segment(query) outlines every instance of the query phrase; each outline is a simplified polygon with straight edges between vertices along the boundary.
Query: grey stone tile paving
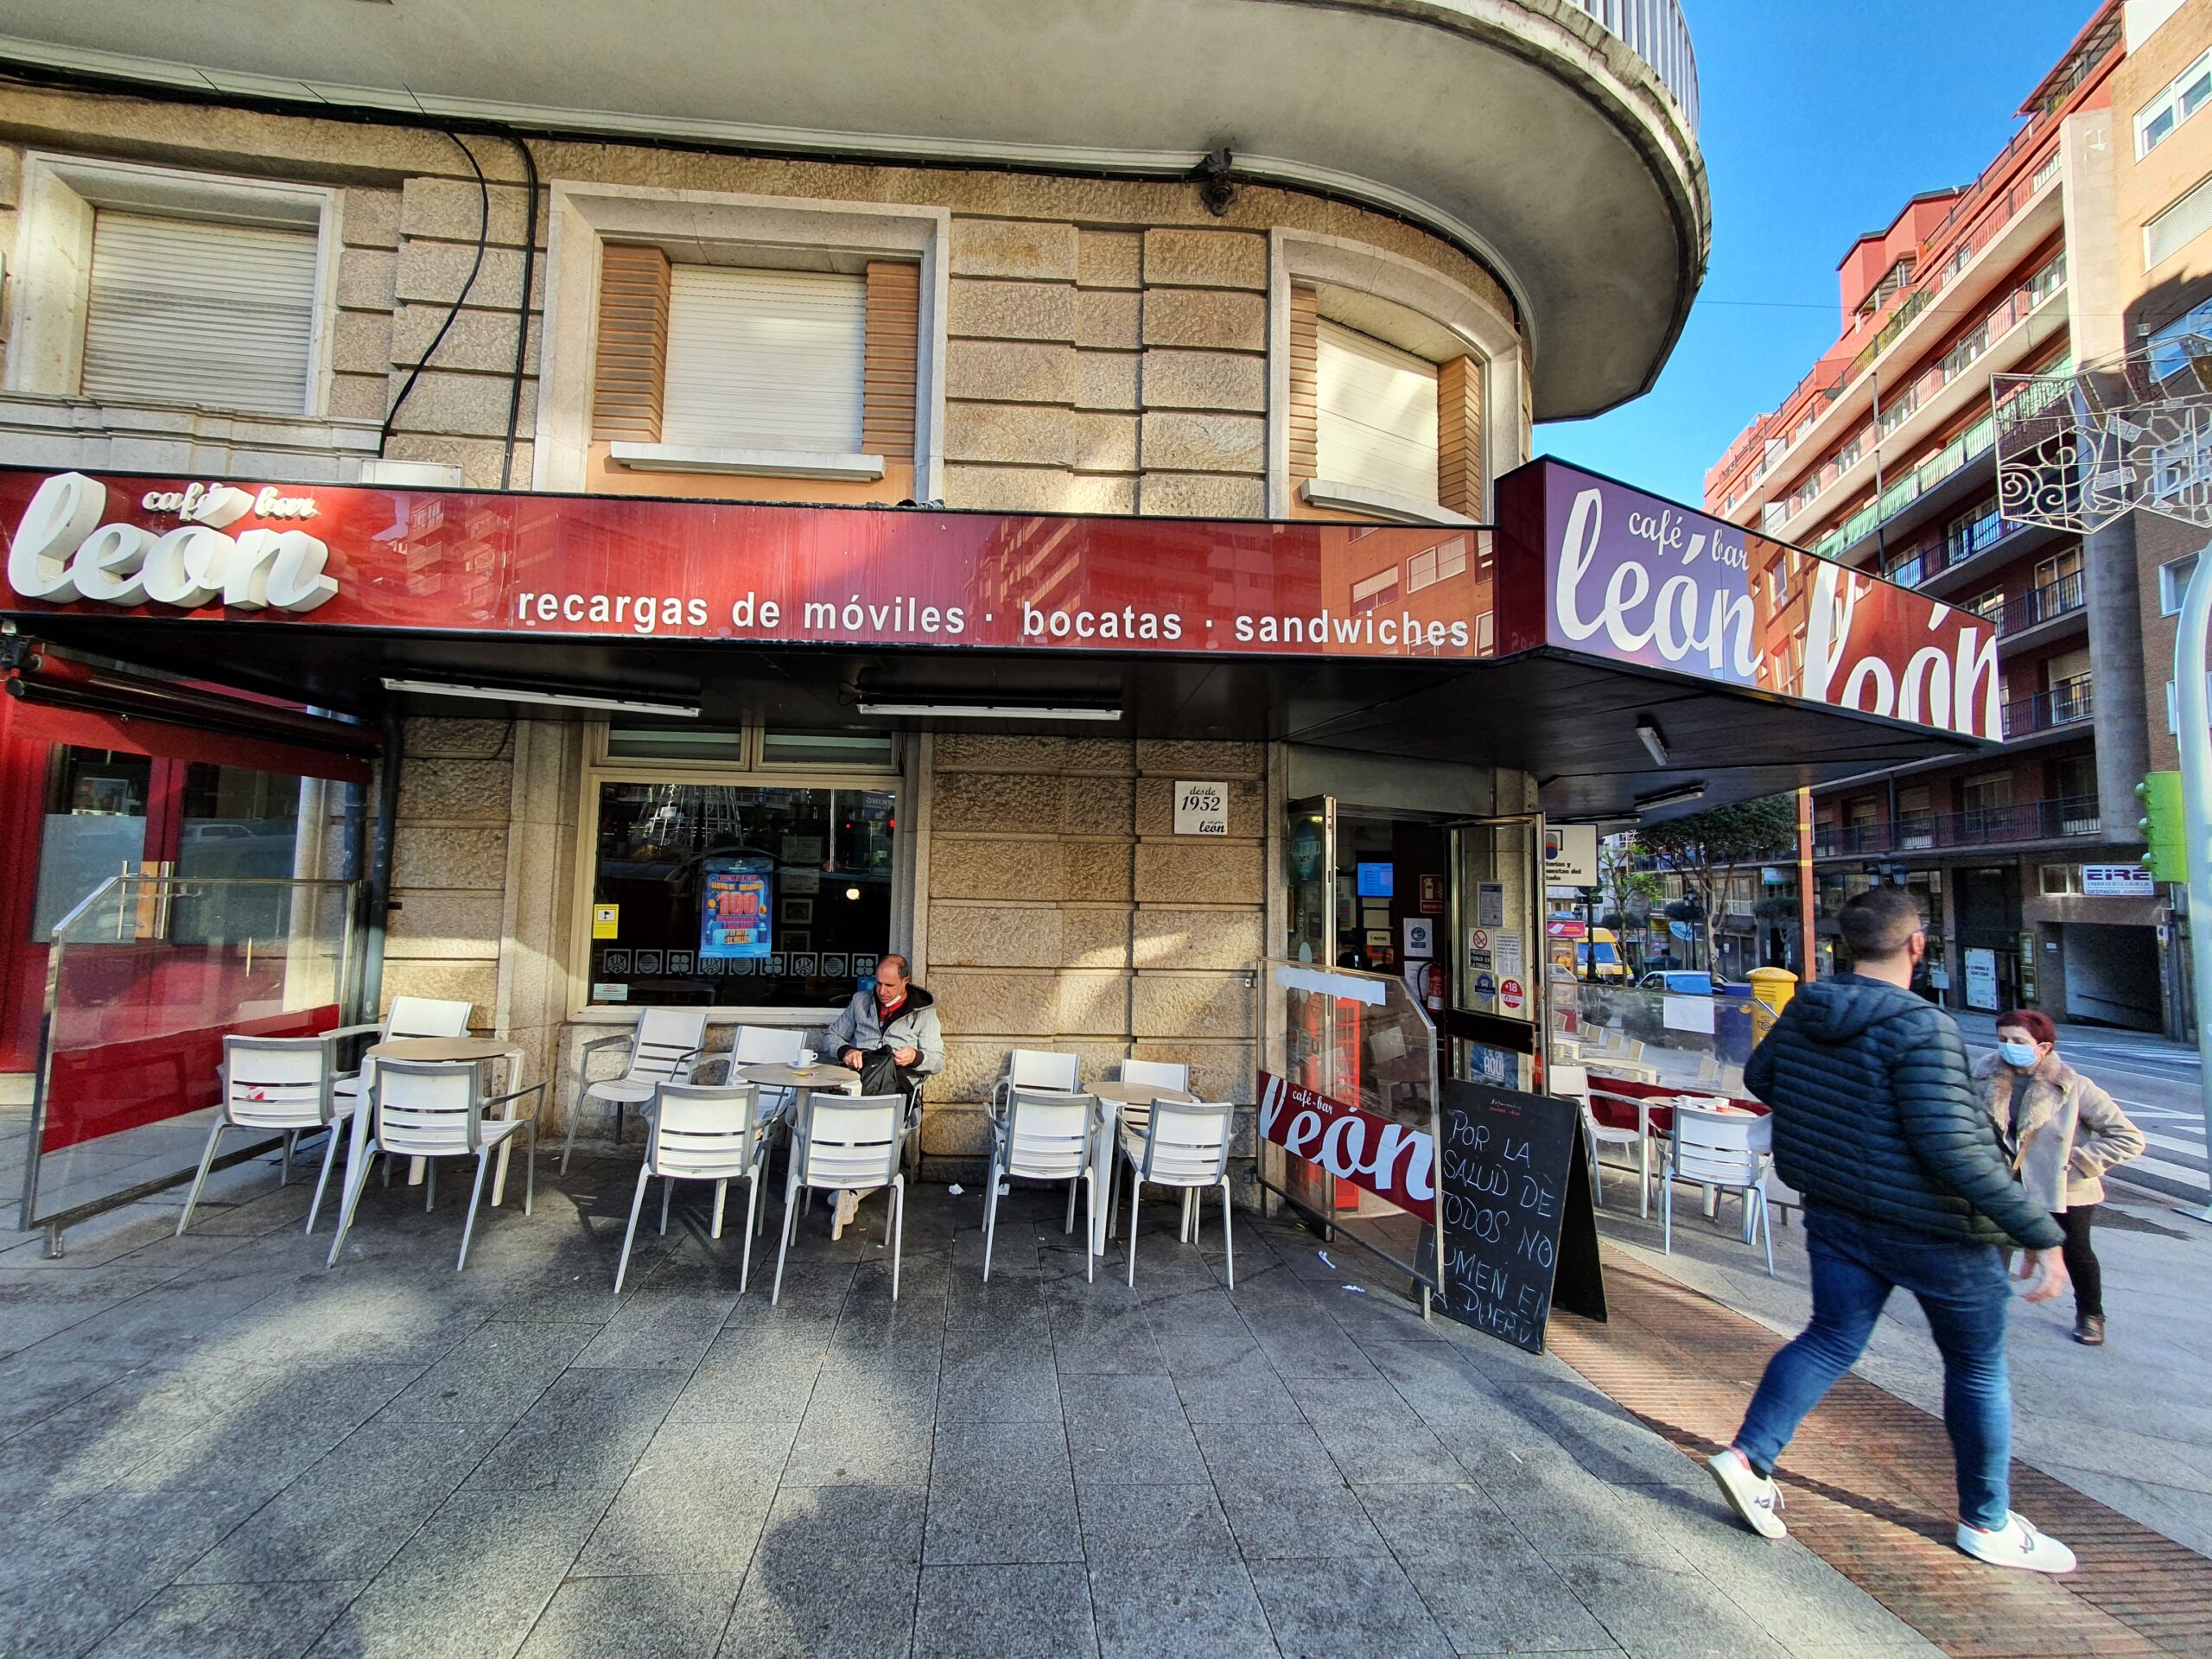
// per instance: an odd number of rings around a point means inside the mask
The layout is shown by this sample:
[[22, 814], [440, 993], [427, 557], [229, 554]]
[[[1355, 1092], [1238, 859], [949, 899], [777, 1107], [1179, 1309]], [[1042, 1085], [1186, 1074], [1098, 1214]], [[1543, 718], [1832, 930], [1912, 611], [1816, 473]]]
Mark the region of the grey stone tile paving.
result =
[[736, 1228], [707, 1239], [702, 1207], [680, 1201], [667, 1238], [642, 1238], [623, 1297], [612, 1295], [612, 1267], [633, 1163], [597, 1157], [562, 1181], [545, 1163], [537, 1216], [501, 1213], [457, 1274], [454, 1205], [424, 1217], [418, 1192], [372, 1185], [344, 1261], [328, 1272], [268, 1166], [230, 1173], [218, 1233], [169, 1239], [159, 1205], [111, 1218], [59, 1263], [0, 1249], [0, 1652], [10, 1659], [132, 1656], [652, 1656], [1249, 1655], [1579, 1653], [1670, 1659], [1685, 1631], [1712, 1631], [1745, 1659], [1924, 1653], [1914, 1634], [1804, 1550], [1741, 1537], [1720, 1521], [1694, 1467], [1557, 1364], [1419, 1318], [1376, 1277], [1294, 1229], [1239, 1216], [1237, 1287], [1223, 1285], [1217, 1217], [1197, 1249], [1177, 1243], [1171, 1203], [1146, 1206], [1133, 1291], [1118, 1239], [1088, 1284], [1051, 1192], [1007, 1198], [989, 1285], [981, 1282], [978, 1195], [916, 1192], [894, 1303], [880, 1202], [837, 1242], [819, 1204], [798, 1219], [779, 1304], [769, 1303], [778, 1199], [749, 1294], [738, 1294]]

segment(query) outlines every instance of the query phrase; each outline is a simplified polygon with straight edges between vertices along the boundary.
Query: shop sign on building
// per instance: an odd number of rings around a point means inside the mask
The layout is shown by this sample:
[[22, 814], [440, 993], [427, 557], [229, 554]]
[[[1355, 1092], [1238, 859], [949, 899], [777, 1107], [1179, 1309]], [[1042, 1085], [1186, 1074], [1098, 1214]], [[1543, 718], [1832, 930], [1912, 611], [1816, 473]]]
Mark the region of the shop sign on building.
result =
[[2083, 869], [2083, 891], [2086, 895], [2149, 898], [2156, 896], [2156, 885], [2152, 873], [2138, 865], [2122, 864], [2119, 865], [2084, 865]]
[[1433, 1141], [1429, 1135], [1262, 1071], [1258, 1120], [1261, 1135], [1294, 1157], [1309, 1161], [1427, 1223], [1434, 1221]]
[[1545, 829], [1546, 884], [1584, 888], [1599, 886], [1597, 831], [1595, 824], [1548, 824]]
[[1228, 836], [1227, 784], [1221, 782], [1196, 782], [1177, 781], [1174, 785], [1173, 833], [1178, 836]]

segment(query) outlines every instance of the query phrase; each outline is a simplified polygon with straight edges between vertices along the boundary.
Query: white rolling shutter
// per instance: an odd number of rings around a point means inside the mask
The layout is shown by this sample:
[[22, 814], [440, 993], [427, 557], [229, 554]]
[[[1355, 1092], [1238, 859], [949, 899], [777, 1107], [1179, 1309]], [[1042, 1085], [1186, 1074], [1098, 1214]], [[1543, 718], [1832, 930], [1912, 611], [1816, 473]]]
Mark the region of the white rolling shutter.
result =
[[861, 449], [865, 361], [866, 278], [832, 273], [678, 264], [672, 269], [661, 442], [674, 446], [854, 454]]
[[101, 210], [95, 214], [81, 380], [84, 395], [105, 401], [165, 403], [297, 415], [308, 412], [319, 238], [315, 232], [170, 219]]
[[1317, 327], [1317, 476], [1329, 483], [1353, 485], [1433, 502], [1439, 493], [1438, 389], [1435, 365], [1324, 318]]

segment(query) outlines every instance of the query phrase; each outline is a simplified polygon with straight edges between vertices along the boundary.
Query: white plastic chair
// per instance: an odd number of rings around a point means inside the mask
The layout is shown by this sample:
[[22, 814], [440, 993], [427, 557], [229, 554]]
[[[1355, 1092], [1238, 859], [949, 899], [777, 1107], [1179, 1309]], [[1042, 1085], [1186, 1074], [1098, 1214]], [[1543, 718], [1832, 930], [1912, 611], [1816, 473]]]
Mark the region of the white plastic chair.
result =
[[[473, 1154], [477, 1171], [455, 1270], [464, 1268], [489, 1160], [506, 1141], [528, 1129], [531, 1143], [525, 1160], [525, 1216], [530, 1215], [534, 1197], [537, 1116], [546, 1084], [540, 1083], [513, 1093], [488, 1098], [480, 1094], [480, 1069], [467, 1062], [378, 1061], [372, 1084], [372, 1131], [359, 1172], [349, 1171], [350, 1183], [328, 1262], [335, 1264], [376, 1157], [432, 1159]], [[486, 1117], [486, 1109], [519, 1100], [526, 1096], [538, 1097], [528, 1113], [499, 1119]], [[431, 1162], [426, 1179], [426, 1211], [435, 1205], [435, 1165]]]
[[[383, 1021], [340, 1028], [326, 1034], [334, 1039], [373, 1033], [376, 1042], [404, 1038], [454, 1039], [467, 1037], [474, 1004], [468, 1001], [398, 995], [392, 1000]], [[359, 1071], [340, 1075], [334, 1084], [335, 1094], [357, 1099], [366, 1092], [365, 1073], [372, 1073], [372, 1065]]]
[[766, 1227], [758, 1197], [773, 1119], [761, 1116], [761, 1090], [747, 1082], [709, 1086], [664, 1082], [658, 1088], [649, 1109], [650, 1131], [645, 1161], [641, 1166], [615, 1277], [615, 1294], [621, 1289], [639, 1215], [650, 1180], [657, 1175], [664, 1181], [659, 1231], [666, 1234], [671, 1196], [677, 1179], [710, 1180], [715, 1184], [710, 1237], [721, 1238], [727, 1186], [730, 1179], [744, 1179], [748, 1189], [741, 1268], [741, 1295], [748, 1287], [750, 1256], [757, 1224]]
[[287, 1039], [227, 1035], [223, 1039], [218, 1111], [175, 1232], [182, 1236], [211, 1171], [221, 1136], [231, 1128], [283, 1132], [279, 1185], [288, 1184], [297, 1135], [321, 1128], [329, 1135], [306, 1229], [311, 1234], [323, 1198], [342, 1126], [349, 1121], [359, 1103], [336, 1095], [335, 1039], [333, 1035]]
[[1741, 1194], [1752, 1234], [1764, 1233], [1768, 1273], [1773, 1274], [1771, 1230], [1764, 1185], [1765, 1170], [1770, 1157], [1772, 1123], [1770, 1117], [1738, 1112], [1722, 1113], [1685, 1105], [1675, 1106], [1667, 1177], [1662, 1190], [1662, 1253], [1671, 1253], [1671, 1215], [1674, 1183], [1678, 1180]]
[[898, 1296], [906, 1179], [900, 1167], [907, 1103], [901, 1094], [847, 1096], [815, 1091], [809, 1096], [804, 1122], [795, 1126], [787, 1176], [784, 1220], [772, 1305], [779, 1298], [781, 1280], [803, 1189], [810, 1192], [866, 1193], [886, 1186], [891, 1191], [892, 1297]]
[[984, 1233], [983, 1281], [988, 1281], [1002, 1178], [1069, 1182], [1069, 1198], [1064, 1231], [1072, 1231], [1077, 1187], [1082, 1185], [1086, 1195], [1084, 1246], [1087, 1282], [1094, 1277], [1094, 1258], [1090, 1245], [1094, 1236], [1098, 1200], [1097, 1175], [1089, 1154], [1096, 1102], [1092, 1096], [1014, 1090], [1004, 1121], [992, 1121], [992, 1146]]
[[703, 1008], [643, 1008], [631, 1031], [586, 1042], [579, 1056], [579, 1079], [592, 1052], [621, 1043], [629, 1046], [624, 1069], [619, 1077], [582, 1084], [570, 1115], [560, 1167], [566, 1173], [583, 1102], [588, 1099], [611, 1103], [614, 1111], [614, 1138], [619, 1146], [624, 1107], [645, 1105], [662, 1082], [687, 1081], [704, 1045], [708, 1013]]
[[[1646, 1130], [1648, 1108], [1639, 1098], [1592, 1085], [1581, 1096], [1590, 1147], [1594, 1204], [1604, 1206], [1599, 1148], [1605, 1146], [1634, 1150], [1639, 1185], [1638, 1217], [1648, 1217], [1654, 1172], [1650, 1136]], [[1625, 1125], [1607, 1124], [1598, 1119], [1593, 1107], [1600, 1101], [1634, 1121]]]
[[[1218, 1186], [1224, 1206], [1224, 1262], [1228, 1287], [1234, 1289], [1233, 1245], [1227, 1165], [1235, 1107], [1226, 1103], [1184, 1103], [1162, 1099], [1155, 1103], [1142, 1133], [1125, 1124], [1118, 1137], [1122, 1155], [1129, 1166], [1130, 1195], [1128, 1282], [1133, 1288], [1138, 1210], [1143, 1184], [1148, 1182], [1201, 1192]], [[1198, 1230], [1194, 1216], [1189, 1241], [1196, 1243]]]
[[[1119, 1081], [1125, 1084], [1173, 1090], [1187, 1096], [1190, 1092], [1190, 1067], [1185, 1064], [1127, 1058], [1119, 1064]], [[1124, 1106], [1120, 1111], [1120, 1120], [1141, 1129], [1148, 1119], [1149, 1106]], [[1186, 1191], [1183, 1199], [1183, 1218], [1178, 1239], [1188, 1239], [1196, 1196]], [[1117, 1165], [1109, 1165], [1107, 1202], [1111, 1206]]]
[[1016, 1049], [1010, 1052], [1005, 1072], [993, 1086], [989, 1103], [993, 1117], [1001, 1117], [1014, 1089], [1053, 1091], [1071, 1096], [1080, 1090], [1080, 1057], [1058, 1052]]

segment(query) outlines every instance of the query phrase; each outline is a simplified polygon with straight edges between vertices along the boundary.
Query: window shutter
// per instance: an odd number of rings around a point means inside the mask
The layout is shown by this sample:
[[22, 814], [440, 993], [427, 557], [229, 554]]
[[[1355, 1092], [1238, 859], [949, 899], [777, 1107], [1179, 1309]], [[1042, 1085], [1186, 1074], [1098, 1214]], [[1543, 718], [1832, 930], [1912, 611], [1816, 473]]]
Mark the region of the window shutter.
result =
[[918, 378], [919, 267], [910, 262], [878, 261], [868, 264], [866, 273], [865, 361], [861, 451], [884, 456], [887, 461], [912, 461], [915, 456], [915, 417]]
[[1482, 365], [1471, 358], [1458, 357], [1437, 369], [1439, 504], [1450, 511], [1479, 519], [1483, 505]]
[[1290, 290], [1288, 341], [1288, 464], [1294, 493], [1298, 483], [1317, 477], [1317, 368], [1318, 292], [1314, 289], [1294, 286]]
[[670, 261], [658, 246], [609, 244], [603, 249], [593, 402], [593, 436], [595, 441], [660, 442], [663, 416], [663, 383], [667, 364], [670, 302]]
[[867, 296], [865, 277], [830, 273], [680, 264], [671, 273], [668, 356], [662, 409], [662, 442], [673, 445], [851, 454], [859, 450], [862, 430]]
[[1328, 482], [1351, 484], [1428, 501], [1438, 500], [1438, 373], [1433, 364], [1323, 318], [1317, 327], [1317, 476]]
[[315, 297], [318, 239], [316, 232], [164, 218], [101, 210], [94, 217], [81, 380], [83, 395], [106, 401], [172, 403], [296, 415], [308, 412]]

